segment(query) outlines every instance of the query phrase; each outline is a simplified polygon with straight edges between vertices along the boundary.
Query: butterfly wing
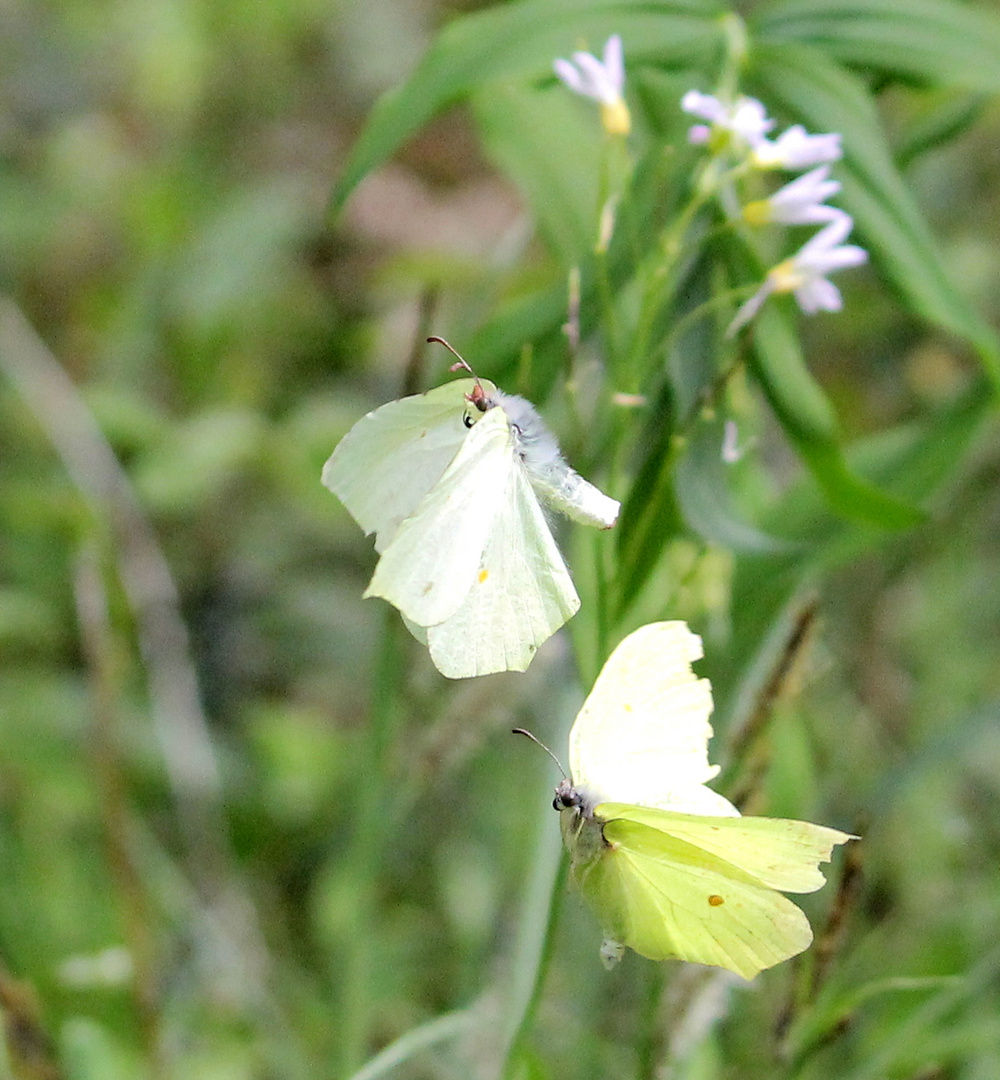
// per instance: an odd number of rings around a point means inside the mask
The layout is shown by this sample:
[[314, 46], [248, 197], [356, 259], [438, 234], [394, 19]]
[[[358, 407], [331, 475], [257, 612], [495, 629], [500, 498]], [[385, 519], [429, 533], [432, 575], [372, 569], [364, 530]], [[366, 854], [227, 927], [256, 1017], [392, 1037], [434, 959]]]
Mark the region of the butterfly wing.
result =
[[[392, 401], [367, 414], [353, 426], [324, 465], [322, 483], [336, 494], [366, 533], [376, 532], [376, 550], [384, 552], [402, 521], [411, 514], [441, 476], [469, 434], [463, 422], [466, 404], [465, 396], [473, 391], [474, 379], [451, 381], [426, 393]], [[491, 393], [491, 384], [482, 384]]]
[[789, 892], [806, 893], [816, 891], [825, 884], [825, 877], [818, 867], [819, 862], [829, 862], [833, 847], [856, 837], [838, 830], [802, 821], [759, 817], [737, 817], [709, 818], [698, 815], [683, 814], [626, 804], [605, 803], [595, 808], [595, 815], [606, 821], [605, 836], [611, 840], [621, 819], [653, 828], [723, 860], [731, 866], [771, 888]]
[[607, 843], [586, 863], [574, 867], [574, 875], [610, 938], [653, 960], [676, 959], [724, 967], [748, 979], [804, 950], [813, 941], [811, 927], [803, 912], [784, 896], [736, 866], [705, 849], [638, 821], [622, 818], [603, 825]]
[[421, 627], [430, 627], [449, 619], [461, 608], [479, 572], [482, 557], [515, 466], [511, 431], [503, 410], [496, 408], [488, 410], [466, 435], [461, 446], [442, 475], [409, 516], [400, 523], [379, 562], [364, 596], [381, 596], [397, 607], [406, 618]]
[[508, 670], [525, 671], [539, 646], [560, 628], [579, 608], [580, 602], [567, 569], [524, 471], [517, 466], [513, 467], [472, 585], [458, 611], [445, 621], [427, 629], [427, 641], [434, 664], [449, 678], [462, 678]]
[[706, 814], [737, 815], [736, 809], [721, 796], [702, 785], [719, 771], [708, 764], [707, 745], [712, 732], [709, 720], [713, 705], [709, 681], [695, 676], [690, 664], [702, 656], [701, 640], [680, 621], [652, 623], [627, 636], [607, 660], [570, 733], [569, 757], [574, 786], [594, 801], [618, 799], [647, 806]]

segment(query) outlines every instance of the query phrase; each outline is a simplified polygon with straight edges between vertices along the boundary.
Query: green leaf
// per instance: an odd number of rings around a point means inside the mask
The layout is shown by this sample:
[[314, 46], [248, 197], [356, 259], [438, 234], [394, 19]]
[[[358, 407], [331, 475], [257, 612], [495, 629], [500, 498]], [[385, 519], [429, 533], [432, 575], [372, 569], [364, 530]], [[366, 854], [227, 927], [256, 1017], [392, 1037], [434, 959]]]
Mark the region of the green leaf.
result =
[[722, 38], [716, 17], [725, 9], [711, 0], [529, 0], [458, 18], [445, 28], [407, 81], [377, 102], [367, 126], [353, 149], [331, 197], [330, 213], [336, 215], [360, 179], [383, 163], [445, 106], [467, 97], [476, 88], [495, 81], [552, 77], [552, 59], [569, 55], [582, 45], [598, 51], [613, 32], [622, 35], [628, 64], [645, 58], [672, 64], [704, 62]]
[[835, 443], [839, 438], [839, 429], [834, 410], [821, 387], [809, 371], [791, 317], [777, 301], [770, 300], [756, 318], [753, 333], [753, 356], [752, 369], [763, 387], [770, 403], [789, 437], [797, 444], [810, 442], [820, 445]]
[[[921, 422], [906, 424], [858, 441], [848, 448], [846, 455], [851, 470], [901, 498], [922, 506], [958, 470], [960, 463], [993, 413], [993, 400], [990, 385], [983, 379], [953, 404]], [[807, 543], [824, 564], [837, 564], [858, 556], [871, 541], [871, 536], [825, 514], [819, 493], [800, 484], [793, 487], [767, 514], [773, 528], [781, 527], [782, 533]]]
[[678, 459], [675, 474], [675, 490], [678, 503], [686, 524], [704, 539], [732, 550], [763, 553], [786, 551], [792, 546], [785, 541], [768, 535], [745, 520], [734, 505], [727, 477], [727, 467], [722, 459], [723, 422], [719, 420], [699, 423]]
[[534, 212], [541, 232], [565, 264], [572, 264], [595, 243], [597, 222], [597, 185], [603, 140], [600, 127], [583, 103], [557, 88], [543, 92], [529, 85], [489, 83], [474, 93], [471, 102], [490, 158], [519, 185]]
[[383, 1049], [351, 1076], [350, 1080], [377, 1080], [394, 1072], [396, 1068], [431, 1047], [456, 1040], [466, 1035], [474, 1028], [477, 1018], [471, 1010], [460, 1010], [436, 1017], [421, 1024], [405, 1033]]
[[615, 585], [617, 596], [616, 614], [620, 616], [627, 610], [655, 567], [662, 549], [673, 536], [682, 531], [683, 525], [675, 498], [673, 484], [673, 469], [676, 458], [673, 439], [672, 396], [668, 390], [664, 394], [646, 426], [641, 445], [647, 448], [626, 499], [616, 528], [618, 573]]
[[938, 0], [788, 0], [761, 11], [753, 21], [753, 31], [767, 42], [802, 42], [814, 46], [835, 59], [861, 68], [966, 89], [988, 92], [1000, 91], [1000, 21], [993, 12]]
[[943, 100], [925, 102], [924, 109], [914, 119], [903, 133], [895, 152], [895, 159], [899, 168], [903, 170], [921, 155], [957, 138], [976, 123], [982, 115], [988, 100], [985, 95], [963, 93], [959, 96], [951, 95]]
[[910, 308], [926, 320], [967, 340], [976, 350], [991, 379], [1000, 387], [1000, 340], [955, 288], [942, 264], [930, 232], [892, 160], [871, 97], [857, 79], [818, 52], [799, 45], [791, 46], [768, 44], [754, 48], [752, 73], [758, 91], [772, 108], [776, 104], [815, 131], [841, 132], [846, 156], [836, 172], [843, 185], [843, 202], [854, 216], [875, 260]]
[[916, 509], [880, 491], [869, 483], [853, 475], [846, 465], [839, 442], [839, 430], [833, 410], [822, 389], [809, 372], [790, 318], [773, 299], [764, 308], [757, 318], [754, 330], [751, 368], [785, 432], [834, 509], [846, 518], [886, 528], [902, 528], [915, 524], [922, 517]]

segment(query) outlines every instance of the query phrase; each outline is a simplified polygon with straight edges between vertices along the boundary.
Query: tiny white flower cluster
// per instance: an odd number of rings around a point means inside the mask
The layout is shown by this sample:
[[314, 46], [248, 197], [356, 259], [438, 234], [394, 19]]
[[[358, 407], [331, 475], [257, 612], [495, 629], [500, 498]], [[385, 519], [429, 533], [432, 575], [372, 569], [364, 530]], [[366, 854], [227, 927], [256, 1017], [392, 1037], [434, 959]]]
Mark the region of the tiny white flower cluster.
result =
[[842, 294], [826, 277], [831, 272], [865, 263], [866, 250], [843, 242], [853, 228], [853, 219], [844, 211], [825, 203], [840, 190], [840, 183], [830, 179], [830, 164], [842, 156], [839, 133], [810, 134], [800, 125], [793, 125], [774, 140], [767, 138], [776, 123], [767, 117], [765, 106], [755, 99], [743, 96], [730, 103], [694, 90], [685, 94], [681, 102], [682, 110], [706, 122], [691, 126], [688, 136], [693, 145], [705, 145], [716, 155], [725, 154], [758, 170], [780, 169], [790, 171], [811, 169], [767, 198], [747, 203], [741, 211], [748, 224], [824, 225], [795, 255], [770, 269], [760, 289], [741, 307], [727, 332], [731, 335], [748, 322], [772, 293], [792, 292], [803, 313], [841, 310]]
[[[824, 227], [795, 254], [769, 270], [759, 290], [739, 310], [727, 332], [731, 335], [748, 322], [772, 293], [793, 293], [803, 313], [841, 310], [842, 294], [826, 277], [830, 272], [862, 264], [868, 259], [866, 250], [844, 242], [854, 226], [852, 217], [825, 201], [840, 191], [840, 183], [830, 178], [830, 166], [843, 155], [839, 133], [812, 134], [795, 124], [772, 140], [769, 136], [775, 125], [761, 102], [745, 95], [729, 101], [691, 89], [682, 97], [681, 109], [704, 122], [693, 125], [687, 134], [691, 143], [705, 146], [713, 155], [733, 159], [735, 164], [758, 170], [809, 171], [788, 183], [766, 199], [751, 201], [741, 208], [743, 217], [750, 225], [820, 225]], [[602, 59], [581, 50], [572, 54], [572, 60], [555, 59], [554, 72], [569, 89], [598, 102], [605, 132], [620, 137], [630, 132], [631, 118], [624, 97], [625, 77], [622, 40], [616, 33], [606, 41]]]

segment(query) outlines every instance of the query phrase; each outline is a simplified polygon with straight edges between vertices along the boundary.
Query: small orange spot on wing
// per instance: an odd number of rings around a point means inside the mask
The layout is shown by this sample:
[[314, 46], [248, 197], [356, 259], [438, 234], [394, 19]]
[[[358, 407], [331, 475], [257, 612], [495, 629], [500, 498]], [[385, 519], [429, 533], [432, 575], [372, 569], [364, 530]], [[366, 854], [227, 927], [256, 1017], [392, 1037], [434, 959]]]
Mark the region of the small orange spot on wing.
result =
[[722, 905], [724, 903], [724, 899], [721, 895], [713, 894], [708, 896], [708, 905], [715, 907]]
[[626, 703], [625, 703], [623, 707], [626, 712], [631, 712], [632, 708], [630, 704]]
[[485, 568], [484, 568], [479, 571], [478, 579], [479, 583], [484, 583], [488, 579], [489, 575], [489, 571]]

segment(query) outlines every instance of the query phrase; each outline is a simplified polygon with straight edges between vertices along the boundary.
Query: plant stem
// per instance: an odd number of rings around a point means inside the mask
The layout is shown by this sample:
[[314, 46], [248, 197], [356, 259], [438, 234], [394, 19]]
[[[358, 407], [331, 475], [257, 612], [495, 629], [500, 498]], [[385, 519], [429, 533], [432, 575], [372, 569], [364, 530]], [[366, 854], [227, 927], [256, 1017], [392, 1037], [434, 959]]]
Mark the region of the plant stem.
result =
[[399, 629], [395, 611], [387, 608], [383, 614], [383, 623], [373, 678], [370, 714], [358, 763], [359, 787], [356, 804], [355, 827], [345, 859], [345, 873], [352, 884], [353, 898], [343, 944], [338, 1028], [340, 1033], [337, 1076], [351, 1076], [366, 1058], [374, 996], [373, 987], [374, 955], [372, 932], [377, 923], [378, 879], [387, 823], [393, 816], [387, 812], [386, 801], [390, 796], [387, 759], [396, 725], [398, 693], [401, 676]]
[[502, 1080], [513, 1080], [523, 1048], [533, 1028], [552, 954], [555, 934], [566, 884], [569, 862], [568, 853], [563, 849], [560, 834], [547, 820], [541, 827], [521, 918], [514, 960], [508, 1017], [506, 1047], [499, 1075]]

